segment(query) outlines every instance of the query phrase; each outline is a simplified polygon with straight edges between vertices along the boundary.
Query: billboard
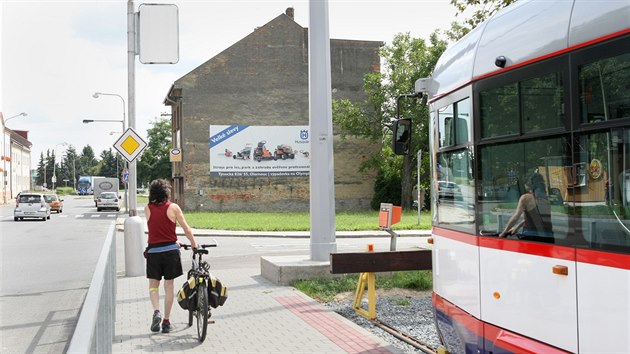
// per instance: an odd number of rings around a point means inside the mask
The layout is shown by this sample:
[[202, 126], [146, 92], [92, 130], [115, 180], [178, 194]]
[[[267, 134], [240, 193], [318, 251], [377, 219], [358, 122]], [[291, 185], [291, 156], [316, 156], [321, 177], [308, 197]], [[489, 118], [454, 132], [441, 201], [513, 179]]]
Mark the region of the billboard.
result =
[[237, 125], [210, 125], [209, 155], [210, 159], [210, 175], [214, 177], [302, 177], [309, 176], [310, 168], [310, 145], [309, 126], [259, 126]]

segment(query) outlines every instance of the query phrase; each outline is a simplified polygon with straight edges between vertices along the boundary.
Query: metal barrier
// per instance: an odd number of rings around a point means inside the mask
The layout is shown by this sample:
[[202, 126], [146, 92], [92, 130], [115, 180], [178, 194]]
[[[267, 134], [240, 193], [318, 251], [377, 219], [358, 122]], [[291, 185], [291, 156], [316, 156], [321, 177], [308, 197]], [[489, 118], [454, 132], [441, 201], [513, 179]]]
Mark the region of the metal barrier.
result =
[[75, 329], [67, 353], [111, 353], [115, 329], [116, 293], [116, 231], [114, 222], [110, 227], [106, 238], [89, 288]]

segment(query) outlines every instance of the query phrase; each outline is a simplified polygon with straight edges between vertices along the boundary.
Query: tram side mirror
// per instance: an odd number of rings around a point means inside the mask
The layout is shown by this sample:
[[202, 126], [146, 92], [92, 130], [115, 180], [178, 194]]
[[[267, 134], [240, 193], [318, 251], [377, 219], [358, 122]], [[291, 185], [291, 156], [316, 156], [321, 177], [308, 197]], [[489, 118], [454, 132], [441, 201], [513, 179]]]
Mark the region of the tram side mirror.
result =
[[393, 129], [393, 150], [395, 154], [400, 155], [408, 155], [411, 141], [411, 136], [412, 130], [411, 119], [400, 119], [395, 121]]

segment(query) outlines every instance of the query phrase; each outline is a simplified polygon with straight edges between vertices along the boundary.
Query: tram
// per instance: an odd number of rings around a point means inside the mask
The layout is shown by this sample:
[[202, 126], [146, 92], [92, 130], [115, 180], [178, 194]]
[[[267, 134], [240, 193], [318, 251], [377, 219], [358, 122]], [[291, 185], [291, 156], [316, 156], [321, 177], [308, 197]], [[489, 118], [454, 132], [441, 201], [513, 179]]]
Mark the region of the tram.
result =
[[[444, 52], [430, 78], [417, 80], [416, 93], [427, 93], [430, 108], [433, 264], [433, 305], [440, 339], [449, 353], [630, 353], [630, 0], [521, 0], [501, 10]], [[532, 227], [532, 217], [519, 229], [526, 210], [534, 210], [519, 203], [523, 195], [535, 194], [535, 213], [544, 223], [544, 227]], [[410, 124], [401, 119], [396, 124], [395, 137]], [[533, 175], [538, 177], [535, 193], [530, 186]]]

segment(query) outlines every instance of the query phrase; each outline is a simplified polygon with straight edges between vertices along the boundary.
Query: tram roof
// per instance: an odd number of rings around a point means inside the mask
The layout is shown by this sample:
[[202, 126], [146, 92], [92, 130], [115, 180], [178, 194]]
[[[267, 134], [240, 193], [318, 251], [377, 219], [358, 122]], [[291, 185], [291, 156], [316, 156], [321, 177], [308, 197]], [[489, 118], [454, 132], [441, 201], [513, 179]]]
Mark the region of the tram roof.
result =
[[[446, 50], [438, 61], [428, 88], [431, 99], [448, 93], [479, 78], [549, 54], [554, 53], [618, 32], [630, 29], [630, 0], [521, 0], [501, 10]], [[495, 66], [495, 59], [503, 55], [506, 59], [505, 69]]]

